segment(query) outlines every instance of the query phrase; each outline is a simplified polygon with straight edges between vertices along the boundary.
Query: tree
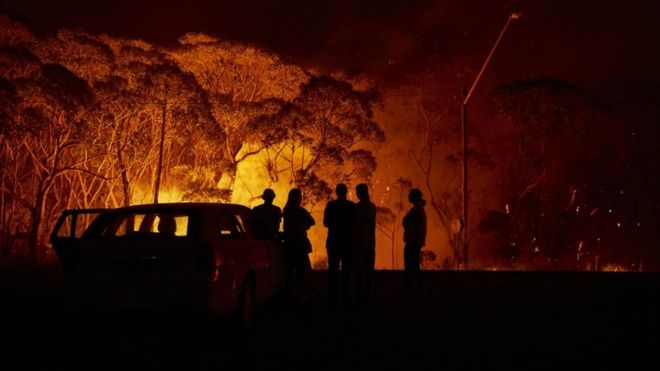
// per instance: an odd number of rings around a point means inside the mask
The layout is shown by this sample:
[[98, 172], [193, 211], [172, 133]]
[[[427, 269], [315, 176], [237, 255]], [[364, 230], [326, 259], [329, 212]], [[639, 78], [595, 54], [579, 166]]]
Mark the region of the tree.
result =
[[26, 23], [14, 16], [4, 14], [0, 14], [0, 45], [15, 46], [23, 46], [34, 43], [37, 40], [32, 31], [26, 24]]
[[480, 234], [480, 244], [489, 251], [489, 255], [481, 258], [493, 260], [496, 266], [505, 266], [509, 267], [513, 264], [516, 251], [511, 242], [512, 238], [511, 234], [512, 230], [511, 221], [509, 215], [505, 213], [491, 210], [487, 212], [485, 216], [480, 222], [478, 227]]
[[360, 146], [369, 143], [376, 143], [384, 141], [384, 133], [378, 124], [373, 119], [373, 106], [379, 101], [376, 91], [357, 91], [347, 82], [322, 76], [314, 77], [302, 85], [300, 95], [294, 99], [292, 103], [284, 105], [275, 115], [262, 116], [253, 122], [251, 128], [256, 133], [261, 133], [260, 141], [265, 150], [268, 161], [267, 166], [272, 178], [277, 178], [279, 173], [286, 172], [294, 185], [304, 189], [311, 202], [327, 199], [332, 192], [329, 184], [354, 181], [359, 176], [366, 181], [375, 168], [375, 160], [371, 152]]
[[40, 80], [17, 83], [17, 91], [21, 99], [20, 110], [26, 114], [20, 114], [21, 124], [26, 130], [21, 136], [15, 138], [16, 149], [27, 154], [22, 161], [21, 175], [22, 185], [9, 195], [29, 210], [31, 218], [28, 234], [28, 242], [31, 261], [36, 264], [38, 257], [38, 248], [42, 242], [44, 213], [48, 197], [57, 178], [70, 171], [86, 171], [78, 167], [81, 161], [70, 154], [78, 146], [86, 124], [82, 119], [82, 108], [91, 102], [91, 94], [85, 81], [80, 79], [65, 68], [59, 65], [44, 65], [41, 69]]
[[[259, 128], [254, 127], [252, 123], [260, 117], [271, 116], [278, 112], [285, 103], [281, 100], [272, 98], [254, 102], [232, 102], [228, 96], [216, 96], [212, 101], [213, 116], [220, 125], [225, 133], [223, 142], [216, 149], [222, 156], [222, 163], [228, 179], [225, 185], [226, 189], [231, 190], [235, 183], [239, 165], [249, 158], [259, 154], [267, 148], [258, 140], [263, 134], [258, 132]], [[227, 198], [231, 197], [230, 191]]]
[[15, 201], [6, 197], [9, 192], [15, 193], [15, 189], [10, 188], [13, 179], [11, 169], [15, 163], [12, 149], [11, 139], [15, 137], [20, 129], [16, 121], [18, 115], [16, 107], [18, 107], [20, 100], [12, 83], [4, 78], [0, 78], [0, 245], [2, 256], [6, 257], [9, 253], [11, 244], [12, 227], [14, 216]]
[[190, 34], [183, 37], [180, 45], [169, 49], [157, 47], [140, 40], [130, 40], [72, 30], [59, 30], [55, 36], [39, 39], [18, 23], [1, 18], [10, 34], [3, 29], [0, 38], [0, 231], [3, 242], [20, 232], [28, 236], [32, 260], [36, 262], [38, 249], [44, 242], [45, 231], [64, 208], [114, 207], [158, 198], [164, 192], [190, 200], [230, 200], [240, 164], [249, 159], [262, 161], [273, 184], [284, 175], [295, 184], [306, 188], [310, 201], [329, 197], [330, 183], [339, 180], [368, 182], [377, 165], [368, 141], [383, 141], [383, 132], [373, 120], [372, 108], [379, 101], [374, 91], [358, 91], [347, 82], [325, 77], [310, 78], [309, 73], [300, 67], [281, 60], [277, 55], [251, 46], [217, 40], [202, 34]]
[[[421, 144], [411, 152], [412, 159], [422, 177], [424, 186], [428, 195], [431, 207], [448, 237], [452, 236], [452, 221], [461, 219], [462, 202], [461, 198], [460, 159], [464, 156], [462, 152], [452, 148], [452, 143], [458, 143], [458, 139], [456, 125], [449, 124], [449, 109], [427, 101], [419, 104], [419, 118], [417, 126]], [[489, 155], [470, 148], [469, 153], [471, 169], [490, 170], [494, 169], [494, 163]], [[462, 245], [454, 238], [448, 245], [452, 246], [453, 258], [456, 267], [463, 261]], [[470, 195], [473, 201], [471, 205], [474, 209], [477, 203], [474, 190]]]
[[207, 35], [196, 33], [188, 33], [179, 39], [181, 46], [169, 52], [169, 56], [181, 69], [194, 75], [197, 81], [209, 94], [214, 117], [224, 132], [224, 141], [217, 147], [223, 156], [221, 162], [227, 176], [222, 185], [226, 193], [225, 198], [230, 199], [240, 164], [249, 158], [261, 153], [265, 148], [261, 145], [254, 128], [248, 125], [259, 116], [272, 116], [286, 103], [294, 99], [299, 92], [299, 86], [308, 79], [308, 74], [300, 67], [284, 62], [276, 55], [263, 50], [233, 42], [221, 41]]
[[[599, 256], [599, 266], [591, 265], [591, 270], [608, 265], [615, 265], [625, 270], [657, 270], [660, 266], [660, 252], [656, 247], [660, 241], [658, 210], [660, 206], [660, 162], [648, 160], [658, 158], [659, 152], [657, 145], [660, 135], [657, 129], [660, 122], [660, 83], [642, 81], [616, 84], [601, 95], [611, 109], [614, 122], [603, 141], [603, 150], [596, 156], [592, 156], [590, 169], [596, 167], [596, 171], [587, 172], [587, 167], [581, 171], [591, 175], [591, 193], [578, 198], [584, 210], [595, 213], [590, 218], [597, 221], [585, 240], [583, 248], [585, 253], [582, 265], [595, 260], [595, 256]], [[580, 213], [578, 221], [584, 225], [585, 214]]]
[[[401, 217], [404, 207], [404, 198], [407, 191], [412, 188], [412, 182], [409, 180], [401, 177], [396, 180], [394, 187], [393, 188], [399, 192], [395, 194], [394, 207], [390, 208], [381, 206], [377, 207], [377, 212], [376, 223], [377, 227], [386, 238], [390, 241], [392, 269], [397, 269], [396, 255], [401, 227]], [[390, 190], [388, 188], [388, 196]]]
[[[223, 134], [211, 114], [206, 94], [197, 83], [193, 76], [185, 73], [172, 64], [147, 65], [144, 71], [142, 84], [145, 90], [145, 95], [150, 104], [152, 116], [152, 122], [159, 122], [158, 160], [154, 173], [154, 202], [158, 202], [158, 196], [164, 164], [171, 165], [194, 163], [196, 157], [194, 140], [198, 133], [206, 133], [209, 137], [220, 138]], [[177, 135], [166, 136], [168, 130], [174, 131]]]
[[179, 39], [181, 47], [170, 51], [169, 56], [185, 71], [194, 75], [202, 87], [210, 93], [227, 96], [231, 102], [255, 102], [272, 98], [290, 101], [299, 94], [299, 86], [308, 80], [309, 74], [298, 66], [284, 62], [275, 54], [247, 45], [226, 41], [220, 41], [205, 34], [188, 33]]
[[[26, 131], [30, 124], [40, 116], [35, 108], [21, 109], [21, 97], [17, 88], [21, 81], [40, 78], [41, 72], [41, 61], [18, 42], [26, 36], [19, 31], [17, 40], [9, 27], [3, 30], [3, 36], [0, 47], [0, 244], [2, 244], [2, 254], [7, 257], [11, 250], [13, 237], [17, 234], [17, 230], [24, 218], [21, 212], [23, 207], [15, 196], [20, 190], [21, 182], [20, 175], [21, 171], [20, 162], [23, 157], [18, 140]], [[7, 21], [3, 15], [0, 21]]]
[[421, 268], [424, 269], [428, 269], [432, 263], [432, 262], [436, 261], [437, 257], [435, 253], [431, 250], [425, 249], [420, 251], [420, 258]]
[[[119, 175], [122, 195], [121, 202], [113, 202], [114, 207], [120, 205], [127, 206], [132, 203], [132, 190], [131, 183], [140, 178], [137, 174], [144, 172], [149, 165], [150, 156], [145, 156], [144, 143], [149, 141], [143, 137], [148, 131], [147, 127], [149, 122], [145, 113], [145, 107], [140, 102], [141, 96], [135, 91], [130, 89], [126, 79], [116, 75], [103, 82], [99, 82], [94, 85], [97, 99], [96, 104], [90, 113], [91, 119], [97, 126], [96, 134], [91, 141], [103, 146], [105, 152], [102, 160], [107, 170]], [[108, 195], [111, 199], [115, 199], [112, 182], [108, 187]]]
[[0, 46], [0, 72], [1, 76], [8, 80], [25, 79], [37, 79], [40, 73], [41, 63], [40, 59], [24, 47]]
[[525, 245], [527, 252], [541, 249], [556, 269], [561, 262], [575, 262], [576, 251], [583, 237], [569, 231], [577, 231], [568, 215], [579, 212], [579, 194], [589, 193], [598, 170], [594, 168], [595, 163], [606, 166], [611, 161], [591, 161], [603, 153], [604, 141], [611, 133], [607, 109], [596, 102], [579, 88], [560, 80], [517, 81], [497, 88], [491, 94], [491, 104], [499, 119], [501, 137], [496, 135], [497, 145], [492, 152], [497, 155], [500, 166], [497, 170], [506, 211], [512, 219], [512, 243], [515, 248], [513, 255], [517, 256], [521, 247]]
[[90, 84], [107, 79], [113, 69], [113, 65], [115, 59], [111, 49], [104, 43], [94, 36], [80, 31], [65, 29], [58, 31], [56, 36], [41, 41], [33, 45], [31, 49], [45, 63], [49, 63], [60, 64]]

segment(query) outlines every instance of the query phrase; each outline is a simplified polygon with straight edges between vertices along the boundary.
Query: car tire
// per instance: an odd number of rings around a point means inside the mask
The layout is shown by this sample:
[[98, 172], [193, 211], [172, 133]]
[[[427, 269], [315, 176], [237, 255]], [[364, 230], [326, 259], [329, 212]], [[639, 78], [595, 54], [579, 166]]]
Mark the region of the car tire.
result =
[[243, 283], [239, 298], [235, 317], [239, 330], [244, 331], [249, 331], [252, 327], [254, 323], [255, 292], [255, 286], [253, 280], [248, 277]]

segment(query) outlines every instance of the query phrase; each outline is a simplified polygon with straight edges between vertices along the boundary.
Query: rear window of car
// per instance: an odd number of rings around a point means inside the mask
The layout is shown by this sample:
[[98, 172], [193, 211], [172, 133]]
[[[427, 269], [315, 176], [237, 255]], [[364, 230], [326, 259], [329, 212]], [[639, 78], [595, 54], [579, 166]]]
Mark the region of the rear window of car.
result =
[[118, 214], [105, 220], [105, 224], [101, 229], [100, 235], [103, 237], [142, 237], [146, 236], [161, 237], [184, 237], [189, 236], [190, 224], [190, 215], [183, 213], [173, 213], [169, 212], [161, 213], [137, 212], [139, 213], [126, 213]]
[[[56, 236], [63, 238], [71, 237], [80, 238], [100, 213], [96, 212], [82, 212], [78, 213], [74, 213], [66, 215], [56, 232]], [[75, 226], [75, 228], [71, 228]]]

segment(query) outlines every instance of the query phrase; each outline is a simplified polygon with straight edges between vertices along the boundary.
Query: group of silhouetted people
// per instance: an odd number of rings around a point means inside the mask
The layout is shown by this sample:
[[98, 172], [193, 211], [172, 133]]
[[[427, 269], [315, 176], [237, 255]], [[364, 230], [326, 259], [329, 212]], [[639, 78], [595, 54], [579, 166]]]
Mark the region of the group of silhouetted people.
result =
[[352, 304], [356, 297], [370, 297], [372, 289], [371, 285], [375, 259], [376, 207], [370, 199], [366, 183], [356, 186], [356, 194], [360, 202], [355, 203], [347, 199], [348, 190], [346, 185], [342, 183], [336, 186], [336, 199], [329, 202], [325, 208], [323, 225], [328, 229], [326, 246], [328, 261], [328, 294], [332, 304], [338, 302], [338, 293], [341, 287], [343, 303]]
[[[284, 244], [286, 257], [288, 264], [288, 275], [287, 284], [290, 295], [295, 299], [300, 299], [311, 268], [311, 264], [308, 255], [313, 250], [306, 232], [314, 225], [315, 221], [309, 212], [302, 207], [302, 194], [299, 189], [295, 188], [289, 191], [288, 198], [283, 211], [277, 206], [272, 204], [276, 195], [272, 189], [265, 189], [261, 197], [264, 201], [263, 205], [256, 206], [253, 210], [257, 235], [274, 240], [282, 240]], [[283, 233], [279, 233], [279, 228], [283, 218]]]
[[[328, 296], [332, 304], [342, 303], [348, 305], [354, 305], [356, 301], [369, 299], [373, 294], [373, 275], [375, 263], [376, 207], [371, 200], [366, 184], [358, 184], [355, 190], [358, 202], [347, 200], [348, 189], [345, 184], [341, 183], [336, 186], [336, 198], [328, 203], [324, 211], [323, 225], [328, 229], [326, 244], [328, 263]], [[302, 207], [302, 194], [299, 188], [289, 190], [288, 198], [283, 211], [277, 206], [273, 205], [275, 194], [273, 190], [265, 189], [261, 197], [265, 202], [253, 209], [257, 233], [266, 238], [283, 240], [288, 262], [288, 289], [293, 298], [300, 299], [308, 284], [308, 277], [311, 267], [308, 254], [312, 252], [312, 246], [306, 232], [315, 224], [315, 220], [307, 210]], [[404, 237], [404, 258], [406, 294], [415, 282], [420, 290], [422, 287], [422, 277], [420, 267], [420, 251], [425, 244], [426, 232], [426, 215], [424, 209], [425, 202], [419, 189], [412, 189], [409, 193], [409, 201], [413, 206], [403, 219]], [[280, 223], [283, 218], [283, 233], [279, 232]]]

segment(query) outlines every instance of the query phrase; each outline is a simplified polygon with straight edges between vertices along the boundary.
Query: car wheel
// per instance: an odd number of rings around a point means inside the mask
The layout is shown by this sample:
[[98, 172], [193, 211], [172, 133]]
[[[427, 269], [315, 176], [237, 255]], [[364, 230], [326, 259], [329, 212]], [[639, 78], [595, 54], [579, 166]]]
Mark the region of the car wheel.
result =
[[236, 316], [237, 322], [241, 330], [248, 330], [252, 327], [254, 320], [255, 285], [252, 280], [248, 278], [244, 282], [240, 294]]

